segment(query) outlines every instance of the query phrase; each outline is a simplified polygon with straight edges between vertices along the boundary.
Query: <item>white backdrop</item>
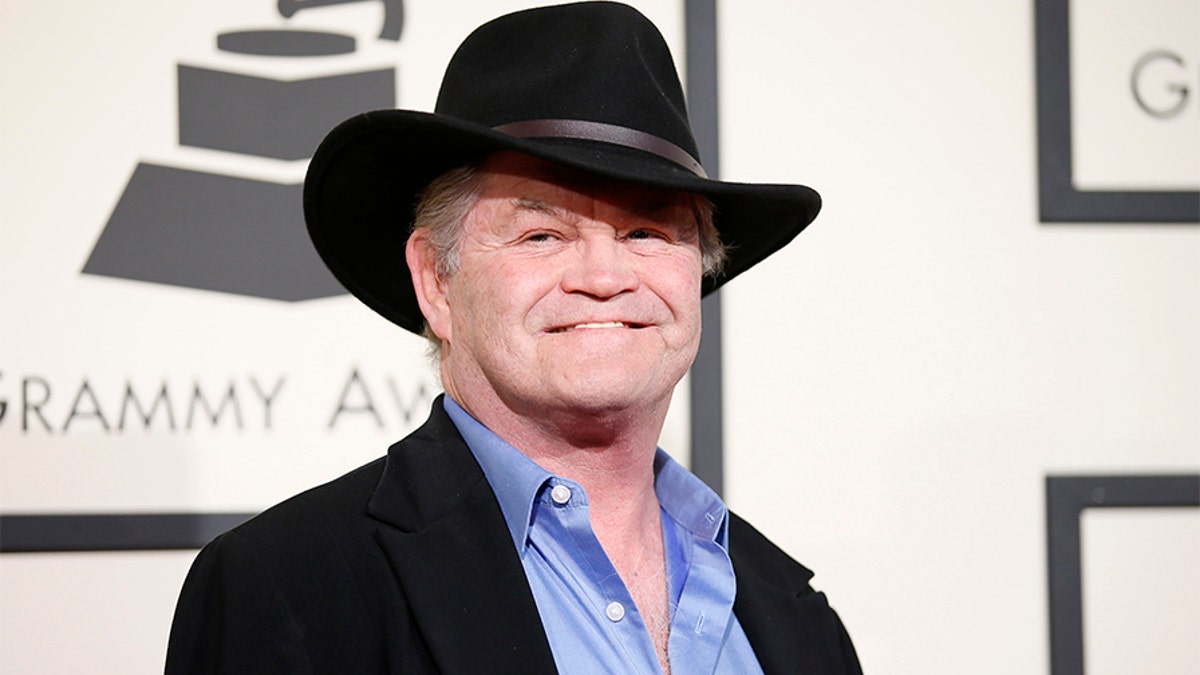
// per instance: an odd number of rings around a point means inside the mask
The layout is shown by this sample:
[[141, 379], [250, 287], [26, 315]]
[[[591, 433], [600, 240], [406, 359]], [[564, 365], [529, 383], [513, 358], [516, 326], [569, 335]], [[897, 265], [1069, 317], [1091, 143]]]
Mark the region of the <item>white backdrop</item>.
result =
[[[1048, 673], [1045, 475], [1200, 471], [1200, 234], [1196, 226], [1039, 224], [1032, 2], [807, 3], [741, 0], [719, 5], [721, 168], [724, 179], [807, 183], [823, 193], [826, 209], [796, 243], [723, 290], [726, 496], [730, 504], [815, 572], [851, 630], [866, 669], [873, 673]], [[377, 456], [423, 415], [424, 400], [437, 389], [419, 342], [346, 297], [289, 303], [79, 274], [137, 163], [146, 161], [286, 183], [299, 181], [304, 164], [181, 147], [176, 136], [176, 65], [182, 63], [286, 79], [395, 66], [400, 106], [430, 110], [445, 60], [475, 24], [528, 2], [408, 2], [400, 43], [378, 42], [378, 3], [306, 11], [286, 23], [269, 2], [98, 3], [7, 0], [0, 7], [0, 77], [8, 94], [0, 116], [0, 189], [6, 209], [0, 240], [0, 494], [3, 513], [253, 511]], [[1079, 39], [1076, 144], [1088, 181], [1154, 189], [1200, 187], [1200, 81], [1200, 3], [1163, 0], [1134, 20], [1081, 1], [1079, 35], [1122, 35], [1118, 55]], [[159, 671], [175, 595], [194, 551], [0, 555], [0, 672], [127, 672]], [[1196, 672], [1200, 662], [1193, 637], [1200, 628], [1200, 517], [1195, 509], [1129, 513], [1087, 513], [1084, 546], [1089, 673]], [[361, 47], [355, 55], [284, 61], [219, 53], [218, 32], [271, 26], [354, 32]], [[1128, 67], [1152, 48], [1173, 48], [1189, 65], [1190, 102], [1178, 118], [1149, 121], [1128, 110]], [[127, 385], [148, 401], [165, 384], [176, 404], [177, 425], [116, 424]], [[230, 415], [185, 427], [186, 404], [197, 387], [215, 401], [232, 385], [243, 408], [241, 429]], [[1130, 169], [1094, 130], [1123, 124], [1124, 133], [1169, 138]], [[681, 2], [635, 2], [664, 30], [683, 68]], [[664, 448], [687, 456], [685, 389], [664, 435]], [[361, 408], [373, 401], [381, 423]], [[340, 402], [359, 411], [335, 416]]]

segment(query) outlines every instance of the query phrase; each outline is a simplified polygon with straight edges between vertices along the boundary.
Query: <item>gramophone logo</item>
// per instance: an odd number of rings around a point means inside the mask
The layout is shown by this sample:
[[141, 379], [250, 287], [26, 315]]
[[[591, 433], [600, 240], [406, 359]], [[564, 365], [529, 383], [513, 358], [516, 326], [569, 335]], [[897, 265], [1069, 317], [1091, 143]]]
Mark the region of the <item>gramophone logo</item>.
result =
[[[303, 223], [300, 185], [199, 171], [181, 167], [139, 162], [84, 267], [84, 273], [289, 301], [328, 297], [345, 292], [320, 261], [308, 240]], [[286, 161], [307, 160], [325, 133], [342, 120], [365, 110], [394, 107], [396, 101], [395, 68], [385, 68], [304, 79], [286, 80], [178, 64], [178, 139], [181, 145]], [[217, 49], [246, 58], [306, 59], [355, 53], [356, 37], [339, 33], [292, 30], [246, 30], [219, 34]], [[402, 0], [383, 0], [385, 21], [379, 39], [398, 41], [403, 21]], [[288, 19], [298, 11], [361, 0], [278, 0], [278, 11]]]

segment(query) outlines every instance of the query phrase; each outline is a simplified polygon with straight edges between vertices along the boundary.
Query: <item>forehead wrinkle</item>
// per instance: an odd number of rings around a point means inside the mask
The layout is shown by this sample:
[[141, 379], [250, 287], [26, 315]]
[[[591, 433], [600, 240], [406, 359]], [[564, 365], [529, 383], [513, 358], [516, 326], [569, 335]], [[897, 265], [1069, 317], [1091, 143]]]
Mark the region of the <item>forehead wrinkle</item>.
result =
[[691, 195], [685, 192], [665, 190], [599, 177], [589, 183], [576, 185], [565, 185], [551, 183], [553, 189], [562, 190], [560, 203], [551, 203], [538, 197], [519, 197], [512, 200], [516, 206], [550, 214], [563, 219], [569, 214], [593, 219], [603, 206], [638, 218], [681, 225], [695, 224], [693, 214], [689, 208]]
[[577, 217], [592, 218], [596, 210], [596, 198], [585, 191], [563, 184], [558, 181], [523, 175], [504, 174], [515, 179], [512, 183], [498, 185], [494, 196], [517, 211], [526, 210], [548, 215], [565, 223], [574, 221]]

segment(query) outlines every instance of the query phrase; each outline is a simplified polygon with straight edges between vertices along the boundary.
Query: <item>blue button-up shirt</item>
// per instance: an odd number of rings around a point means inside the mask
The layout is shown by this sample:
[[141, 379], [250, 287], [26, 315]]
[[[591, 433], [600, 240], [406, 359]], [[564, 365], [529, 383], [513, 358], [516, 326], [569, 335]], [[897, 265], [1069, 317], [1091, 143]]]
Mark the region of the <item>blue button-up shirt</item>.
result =
[[[591, 528], [587, 495], [580, 484], [550, 473], [486, 428], [447, 396], [443, 405], [480, 464], [498, 500], [526, 573], [559, 671], [563, 673], [653, 673], [661, 670], [651, 637], [629, 593]], [[732, 610], [737, 585], [727, 550], [727, 511], [719, 496], [660, 449], [655, 460], [655, 489], [661, 507], [671, 619], [668, 655], [673, 672], [690, 674], [752, 675], [762, 672], [752, 649]]]

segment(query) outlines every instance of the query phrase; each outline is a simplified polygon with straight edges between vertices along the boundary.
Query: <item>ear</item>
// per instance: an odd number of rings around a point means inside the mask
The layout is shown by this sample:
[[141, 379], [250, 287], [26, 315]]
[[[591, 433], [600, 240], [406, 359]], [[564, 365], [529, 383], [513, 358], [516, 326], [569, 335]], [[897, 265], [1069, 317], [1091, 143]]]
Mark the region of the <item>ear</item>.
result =
[[429, 239], [429, 230], [418, 229], [410, 236], [406, 245], [406, 259], [420, 308], [432, 332], [447, 343], [451, 338], [451, 327], [449, 303], [445, 281], [437, 272], [435, 258]]

